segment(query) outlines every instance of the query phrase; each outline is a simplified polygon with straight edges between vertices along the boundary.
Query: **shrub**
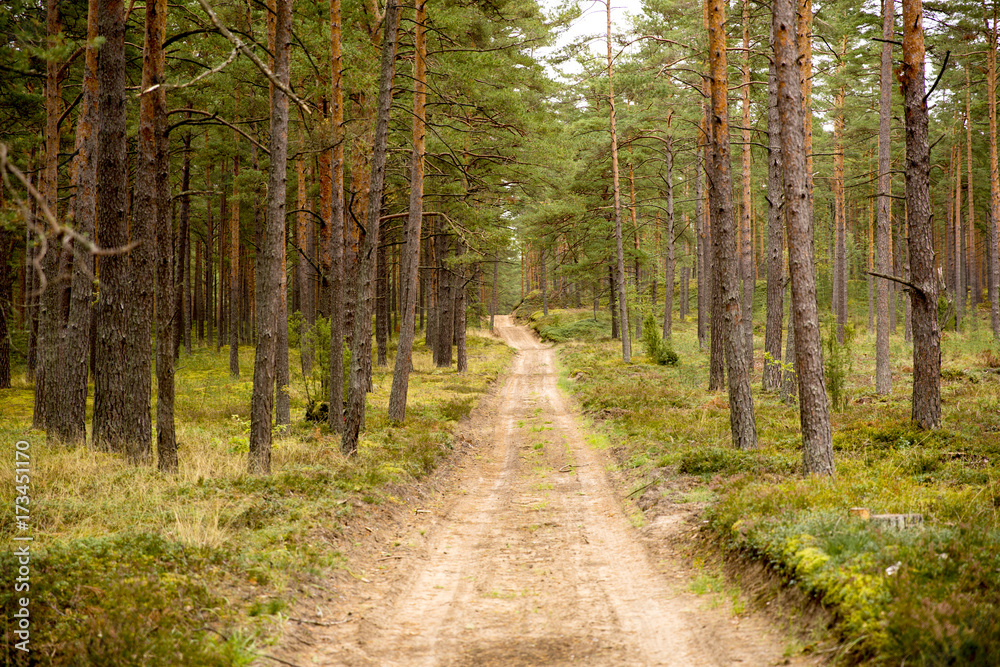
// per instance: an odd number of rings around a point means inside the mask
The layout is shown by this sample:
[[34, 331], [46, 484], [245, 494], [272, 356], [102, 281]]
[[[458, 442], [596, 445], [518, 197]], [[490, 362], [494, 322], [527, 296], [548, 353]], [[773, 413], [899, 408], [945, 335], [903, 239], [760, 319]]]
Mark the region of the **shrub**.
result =
[[649, 313], [644, 319], [642, 333], [642, 343], [647, 356], [656, 364], [676, 366], [680, 359], [667, 342], [662, 339], [657, 320], [653, 314]]

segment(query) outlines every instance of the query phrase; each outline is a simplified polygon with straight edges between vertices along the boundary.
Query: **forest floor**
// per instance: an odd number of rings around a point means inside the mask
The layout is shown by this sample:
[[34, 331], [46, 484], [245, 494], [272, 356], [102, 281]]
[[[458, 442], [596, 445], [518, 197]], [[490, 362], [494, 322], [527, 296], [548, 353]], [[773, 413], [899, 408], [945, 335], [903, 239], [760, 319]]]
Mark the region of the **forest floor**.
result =
[[400, 493], [399, 502], [356, 517], [363, 525], [350, 532], [357, 539], [347, 553], [349, 577], [340, 571], [297, 600], [283, 641], [270, 653], [287, 664], [362, 665], [730, 665], [817, 664], [819, 658], [799, 655], [797, 640], [766, 614], [750, 612], [738, 589], [728, 585], [691, 549], [700, 519], [699, 504], [661, 504], [655, 520], [647, 524], [641, 511], [625, 497], [624, 480], [611, 471], [615, 462], [599, 436], [592, 434], [558, 384], [554, 350], [507, 317], [498, 319], [497, 333], [518, 351], [510, 376], [499, 391], [482, 402], [462, 428], [463, 448], [431, 479], [428, 492]]

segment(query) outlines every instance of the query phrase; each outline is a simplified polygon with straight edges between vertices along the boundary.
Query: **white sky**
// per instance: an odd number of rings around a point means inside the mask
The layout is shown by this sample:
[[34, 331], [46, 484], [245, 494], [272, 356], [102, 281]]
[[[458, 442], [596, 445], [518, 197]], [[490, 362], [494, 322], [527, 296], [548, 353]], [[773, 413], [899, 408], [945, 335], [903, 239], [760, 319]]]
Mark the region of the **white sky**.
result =
[[[606, 31], [607, 12], [605, 0], [576, 0], [583, 14], [557, 41], [555, 49], [561, 48], [581, 36], [598, 34], [599, 38], [591, 42], [591, 48], [600, 56], [606, 56], [606, 45], [604, 39]], [[641, 14], [642, 0], [611, 0], [613, 31], [623, 31], [628, 25], [628, 17]], [[539, 0], [539, 4], [547, 14], [551, 14], [560, 3], [559, 0]], [[564, 69], [570, 72], [579, 71], [575, 68], [563, 65]], [[552, 50], [543, 49], [540, 54], [546, 56]]]

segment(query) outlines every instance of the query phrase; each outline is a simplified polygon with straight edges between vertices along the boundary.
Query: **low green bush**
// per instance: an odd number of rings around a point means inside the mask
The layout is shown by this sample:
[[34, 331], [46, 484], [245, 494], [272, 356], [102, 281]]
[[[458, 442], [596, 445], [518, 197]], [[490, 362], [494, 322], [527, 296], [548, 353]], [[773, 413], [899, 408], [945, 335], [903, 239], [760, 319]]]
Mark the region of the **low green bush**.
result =
[[674, 366], [678, 364], [679, 358], [667, 342], [663, 340], [657, 320], [653, 314], [649, 313], [644, 319], [642, 331], [642, 343], [647, 357], [655, 363], [661, 365], [669, 365]]

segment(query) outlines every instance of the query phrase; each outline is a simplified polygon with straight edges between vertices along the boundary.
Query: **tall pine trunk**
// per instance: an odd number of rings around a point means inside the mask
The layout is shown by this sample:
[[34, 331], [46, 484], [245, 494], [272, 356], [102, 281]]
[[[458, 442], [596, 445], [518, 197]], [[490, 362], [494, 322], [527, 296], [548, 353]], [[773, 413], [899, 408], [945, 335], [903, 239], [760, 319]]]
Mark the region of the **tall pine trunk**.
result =
[[[891, 216], [891, 86], [892, 42], [894, 38], [894, 0], [883, 0], [883, 38], [881, 55], [878, 151], [878, 203], [876, 227], [876, 271], [884, 276], [892, 273], [891, 245], [892, 241]], [[892, 314], [890, 310], [890, 281], [884, 278], [878, 278], [876, 285], [876, 393], [886, 395], [892, 392], [892, 381], [890, 363], [889, 339]]]
[[937, 318], [937, 288], [934, 267], [933, 234], [929, 194], [929, 155], [928, 118], [924, 77], [924, 60], [925, 56], [921, 0], [902, 0], [903, 28], [903, 65], [898, 75], [903, 94], [906, 131], [906, 195], [909, 261], [910, 268], [913, 340], [913, 371], [912, 420], [923, 429], [939, 428], [941, 419], [940, 374], [941, 353], [940, 344], [941, 335]]
[[[674, 300], [675, 252], [674, 236], [675, 234], [673, 178], [673, 151], [672, 138], [669, 134], [665, 139], [664, 146], [665, 169], [664, 178], [666, 203], [665, 201], [667, 223], [666, 228], [665, 279], [665, 295], [663, 329], [663, 336], [666, 341], [672, 337], [672, 316]], [[682, 286], [680, 298], [685, 299], [685, 290]], [[681, 307], [681, 318], [683, 319], [684, 308]]]
[[379, 244], [379, 223], [384, 183], [387, 147], [400, 13], [398, 0], [389, 0], [385, 10], [379, 89], [367, 216], [366, 217], [364, 246], [359, 263], [351, 357], [347, 413], [341, 443], [342, 452], [351, 456], [356, 454], [359, 434], [364, 419], [366, 394], [369, 387], [369, 371], [371, 363], [373, 294], [375, 271], [376, 251]]
[[[41, 263], [45, 285], [39, 296], [37, 354], [34, 409], [32, 427], [38, 429], [49, 429], [50, 415], [60, 409], [56, 387], [62, 382], [62, 369], [58, 357], [58, 337], [63, 323], [61, 315], [61, 283], [57, 280], [60, 267], [61, 240], [50, 226], [48, 215], [58, 219], [58, 158], [60, 146], [59, 122], [61, 111], [60, 64], [53, 52], [46, 58], [46, 74], [44, 88], [45, 115], [46, 119], [44, 133], [45, 149], [41, 193], [44, 204], [42, 230], [48, 241]], [[46, 44], [49, 49], [55, 48], [62, 27], [57, 0], [46, 0]]]
[[[407, 398], [409, 374], [412, 369], [412, 351], [415, 337], [416, 301], [422, 222], [425, 137], [426, 71], [426, 0], [418, 0], [415, 19], [414, 100], [412, 134], [413, 147], [410, 176], [409, 210], [404, 232], [405, 243], [401, 260], [401, 301], [402, 317], [388, 410], [389, 419], [399, 422], [404, 420]], [[495, 311], [495, 295], [491, 305], [491, 330]], [[496, 291], [496, 262], [494, 262], [494, 296]]]
[[332, 124], [334, 143], [331, 151], [332, 181], [332, 193], [330, 227], [330, 299], [330, 326], [331, 336], [329, 392], [329, 426], [334, 433], [342, 432], [344, 423], [343, 396], [344, 371], [343, 358], [343, 345], [345, 320], [343, 307], [345, 287], [345, 218], [344, 183], [344, 118], [341, 9], [341, 0], [330, 0], [331, 42], [331, 100]]
[[[281, 89], [272, 85], [270, 99], [270, 160], [268, 180], [267, 214], [264, 223], [256, 263], [256, 296], [257, 334], [251, 407], [251, 421], [248, 460], [249, 473], [271, 474], [271, 426], [275, 381], [276, 351], [278, 343], [278, 327], [288, 326], [280, 321], [283, 257], [287, 179], [288, 99]], [[274, 74], [285, 87], [289, 84], [291, 35], [292, 0], [275, 0], [274, 37]]]
[[[94, 257], [85, 249], [74, 243], [71, 294], [68, 319], [62, 334], [63, 383], [58, 387], [60, 408], [52, 417], [49, 435], [60, 441], [75, 444], [86, 440], [86, 403], [88, 379], [88, 358], [91, 330], [91, 311], [94, 269]], [[75, 192], [73, 208], [74, 227], [77, 232], [90, 239], [94, 237], [96, 209], [97, 139], [98, 109], [97, 50], [92, 41], [98, 36], [98, 0], [88, 0], [88, 45], [85, 57], [83, 91], [78, 120], [74, 166]]]
[[613, 188], [616, 255], [617, 261], [616, 286], [619, 314], [623, 361], [628, 364], [631, 360], [631, 351], [627, 307], [622, 231], [621, 205], [615, 97], [613, 83], [613, 58], [611, 34], [611, 0], [606, 0], [607, 12], [607, 27], [606, 34], [609, 113]]
[[755, 270], [753, 253], [752, 214], [751, 155], [750, 66], [749, 10], [750, 0], [743, 0], [743, 50], [744, 55], [742, 73], [742, 145], [741, 156], [742, 198], [740, 233], [741, 239], [740, 257], [742, 289], [741, 314], [743, 319], [743, 334], [746, 340], [745, 347], [751, 374], [753, 370], [753, 299], [755, 288]]
[[[773, 60], [769, 64], [768, 87], [768, 181], [767, 192], [768, 212], [767, 283], [766, 306], [765, 350], [762, 384], [764, 391], [775, 392], [780, 389], [782, 370], [782, 340], [785, 274], [784, 265], [784, 202], [782, 188], [782, 164], [777, 73]], [[770, 41], [773, 49], [774, 36], [772, 32]]]
[[720, 294], [723, 306], [726, 335], [726, 358], [729, 381], [730, 420], [734, 447], [741, 450], [757, 449], [757, 436], [750, 380], [750, 358], [747, 352], [740, 304], [736, 224], [733, 216], [729, 137], [727, 51], [724, 28], [725, 20], [725, 0], [709, 0], [709, 54], [711, 89], [714, 188], [716, 192], [712, 213], [715, 260], [724, 270], [716, 274], [721, 277]]
[[241, 250], [239, 240], [240, 214], [239, 187], [238, 182], [240, 163], [238, 152], [233, 161], [233, 182], [229, 229], [230, 240], [229, 249], [229, 279], [228, 328], [230, 351], [230, 375], [234, 378], [239, 378], [240, 372], [239, 364], [240, 320], [240, 259]]
[[997, 21], [997, 3], [994, 3], [994, 10], [992, 26], [989, 31], [989, 47], [987, 51], [987, 88], [989, 124], [990, 180], [990, 218], [988, 222], [989, 244], [987, 256], [989, 260], [989, 294], [991, 317], [991, 323], [994, 339], [1000, 339], [1000, 296], [997, 291], [1000, 286], [1000, 254], [998, 246], [1000, 242], [1000, 162], [998, 158], [997, 119], [997, 61], [998, 36]]
[[773, 0], [772, 28], [774, 37], [774, 55], [778, 77], [778, 104], [784, 178], [785, 203], [789, 242], [789, 257], [795, 362], [799, 385], [800, 419], [803, 440], [804, 470], [807, 474], [834, 475], [829, 408], [824, 383], [820, 330], [815, 281], [815, 262], [813, 254], [813, 234], [812, 201], [808, 186], [806, 124], [804, 118], [809, 110], [805, 105], [799, 58], [804, 57], [799, 48], [800, 36], [792, 0]]
[[[138, 200], [135, 204], [138, 227], [132, 226], [132, 240], [138, 243], [130, 252], [103, 256], [100, 263], [100, 287], [93, 317], [97, 325], [95, 347], [95, 394], [93, 418], [93, 440], [96, 447], [118, 452], [127, 452], [135, 459], [148, 461], [151, 453], [150, 397], [151, 383], [150, 357], [151, 352], [149, 316], [153, 305], [146, 297], [153, 285], [152, 262], [152, 210], [140, 215]], [[106, 248], [121, 248], [129, 244], [126, 135], [125, 56], [125, 23], [124, 8], [120, 0], [101, 0], [99, 31], [104, 41], [98, 53], [99, 102], [97, 220], [98, 244]], [[147, 157], [153, 153], [153, 128], [147, 109], [140, 132], [140, 149]], [[147, 198], [153, 195], [152, 166], [142, 161], [137, 170], [144, 184]], [[137, 326], [137, 319], [144, 320], [142, 328]]]
[[[174, 416], [175, 380], [174, 361], [178, 339], [174, 332], [182, 326], [183, 304], [175, 299], [176, 290], [184, 288], [180, 277], [184, 267], [179, 254], [176, 269], [174, 263], [173, 231], [169, 176], [169, 147], [166, 132], [167, 115], [165, 88], [142, 95], [141, 107], [148, 102], [152, 104], [154, 117], [154, 174], [155, 200], [154, 204], [156, 247], [156, 301], [157, 447], [158, 469], [162, 472], [177, 473], [178, 463]], [[143, 90], [163, 82], [165, 73], [165, 55], [161, 46], [165, 37], [167, 0], [152, 0], [146, 4], [146, 52], [155, 71], [148, 81], [144, 71]], [[182, 213], [180, 251], [184, 250], [185, 212]], [[187, 190], [187, 185], [182, 178], [182, 190]], [[185, 166], [189, 168], [187, 153], [185, 153]], [[150, 63], [144, 62], [144, 69]], [[190, 140], [186, 138], [186, 148]]]
[[704, 205], [702, 151], [696, 145], [694, 165], [695, 199], [696, 250], [698, 257], [696, 268], [696, 277], [698, 293], [697, 298], [697, 335], [700, 349], [704, 349], [708, 336], [708, 321], [709, 297], [711, 290], [709, 283], [710, 277], [708, 256], [709, 238]]

